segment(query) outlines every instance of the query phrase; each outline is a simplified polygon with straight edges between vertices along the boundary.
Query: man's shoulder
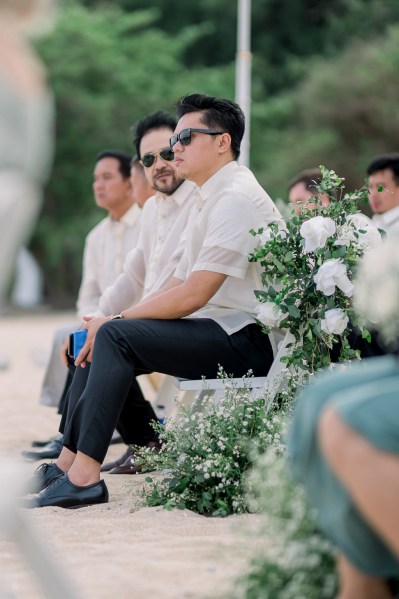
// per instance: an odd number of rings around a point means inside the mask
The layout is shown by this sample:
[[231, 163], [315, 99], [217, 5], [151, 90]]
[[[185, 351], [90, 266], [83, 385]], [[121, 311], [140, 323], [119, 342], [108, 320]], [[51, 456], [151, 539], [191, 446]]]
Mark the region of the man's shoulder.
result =
[[257, 180], [253, 172], [247, 167], [237, 165], [235, 169], [231, 172], [231, 176], [228, 181], [222, 192], [221, 197], [222, 201], [234, 202], [262, 207], [263, 206], [275, 206], [272, 200], [266, 191]]
[[104, 218], [92, 228], [89, 232], [86, 237], [86, 242], [90, 242], [95, 240], [99, 238], [104, 232], [109, 222], [109, 218], [108, 216]]

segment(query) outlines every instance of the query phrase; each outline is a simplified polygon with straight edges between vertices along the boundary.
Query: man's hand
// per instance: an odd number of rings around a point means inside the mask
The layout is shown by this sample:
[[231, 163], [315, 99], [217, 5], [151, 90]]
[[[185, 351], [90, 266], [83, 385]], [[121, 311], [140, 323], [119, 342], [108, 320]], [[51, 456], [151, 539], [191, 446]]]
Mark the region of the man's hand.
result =
[[109, 321], [109, 317], [100, 317], [96, 318], [92, 317], [84, 317], [85, 323], [86, 323], [84, 327], [88, 332], [86, 340], [84, 344], [75, 361], [75, 367], [80, 365], [83, 369], [85, 367], [87, 362], [91, 362], [95, 339], [97, 332], [101, 325], [108, 321]]

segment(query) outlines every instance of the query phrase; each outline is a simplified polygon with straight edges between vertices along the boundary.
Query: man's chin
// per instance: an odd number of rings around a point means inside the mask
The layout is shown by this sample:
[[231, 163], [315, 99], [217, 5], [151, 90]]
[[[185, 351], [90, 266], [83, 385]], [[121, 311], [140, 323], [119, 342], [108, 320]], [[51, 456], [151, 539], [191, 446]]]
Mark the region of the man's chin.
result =
[[164, 184], [160, 184], [158, 181], [154, 182], [154, 188], [158, 191], [167, 195], [171, 195], [180, 187], [183, 182], [183, 179], [180, 179], [174, 178]]

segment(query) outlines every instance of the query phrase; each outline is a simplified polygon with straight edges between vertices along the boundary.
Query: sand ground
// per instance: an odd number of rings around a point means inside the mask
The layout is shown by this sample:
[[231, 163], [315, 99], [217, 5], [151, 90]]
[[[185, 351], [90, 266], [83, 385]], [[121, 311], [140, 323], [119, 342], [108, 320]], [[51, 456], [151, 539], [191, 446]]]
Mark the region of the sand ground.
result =
[[[75, 510], [48, 507], [27, 512], [28, 517], [45, 545], [84, 599], [120, 598], [147, 599], [201, 599], [220, 596], [231, 597], [237, 575], [246, 571], [249, 556], [261, 546], [250, 534], [259, 527], [259, 517], [252, 515], [224, 518], [206, 518], [185, 510], [166, 511], [162, 508], [136, 508], [145, 475], [133, 476], [104, 474], [110, 493], [110, 504]], [[22, 468], [28, 477], [37, 463], [24, 464], [20, 454], [35, 439], [46, 439], [57, 432], [59, 418], [54, 408], [39, 405], [38, 396], [53, 333], [57, 327], [75, 321], [72, 313], [45, 313], [9, 315], [0, 319], [0, 354], [10, 359], [9, 367], [0, 371], [0, 458], [16, 459], [16, 468]], [[5, 587], [5, 597], [36, 599], [47, 596], [23, 559], [15, 542], [0, 530], [0, 598]], [[109, 457], [115, 457], [123, 452], [124, 445], [111, 445]]]

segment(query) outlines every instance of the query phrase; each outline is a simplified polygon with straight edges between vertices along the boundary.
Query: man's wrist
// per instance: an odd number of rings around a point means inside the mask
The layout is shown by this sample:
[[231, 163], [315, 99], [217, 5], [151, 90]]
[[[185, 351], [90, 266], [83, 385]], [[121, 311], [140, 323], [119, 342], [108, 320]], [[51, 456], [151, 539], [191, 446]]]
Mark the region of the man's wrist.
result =
[[123, 319], [123, 317], [122, 313], [118, 313], [111, 315], [109, 319], [109, 320], [122, 319]]

